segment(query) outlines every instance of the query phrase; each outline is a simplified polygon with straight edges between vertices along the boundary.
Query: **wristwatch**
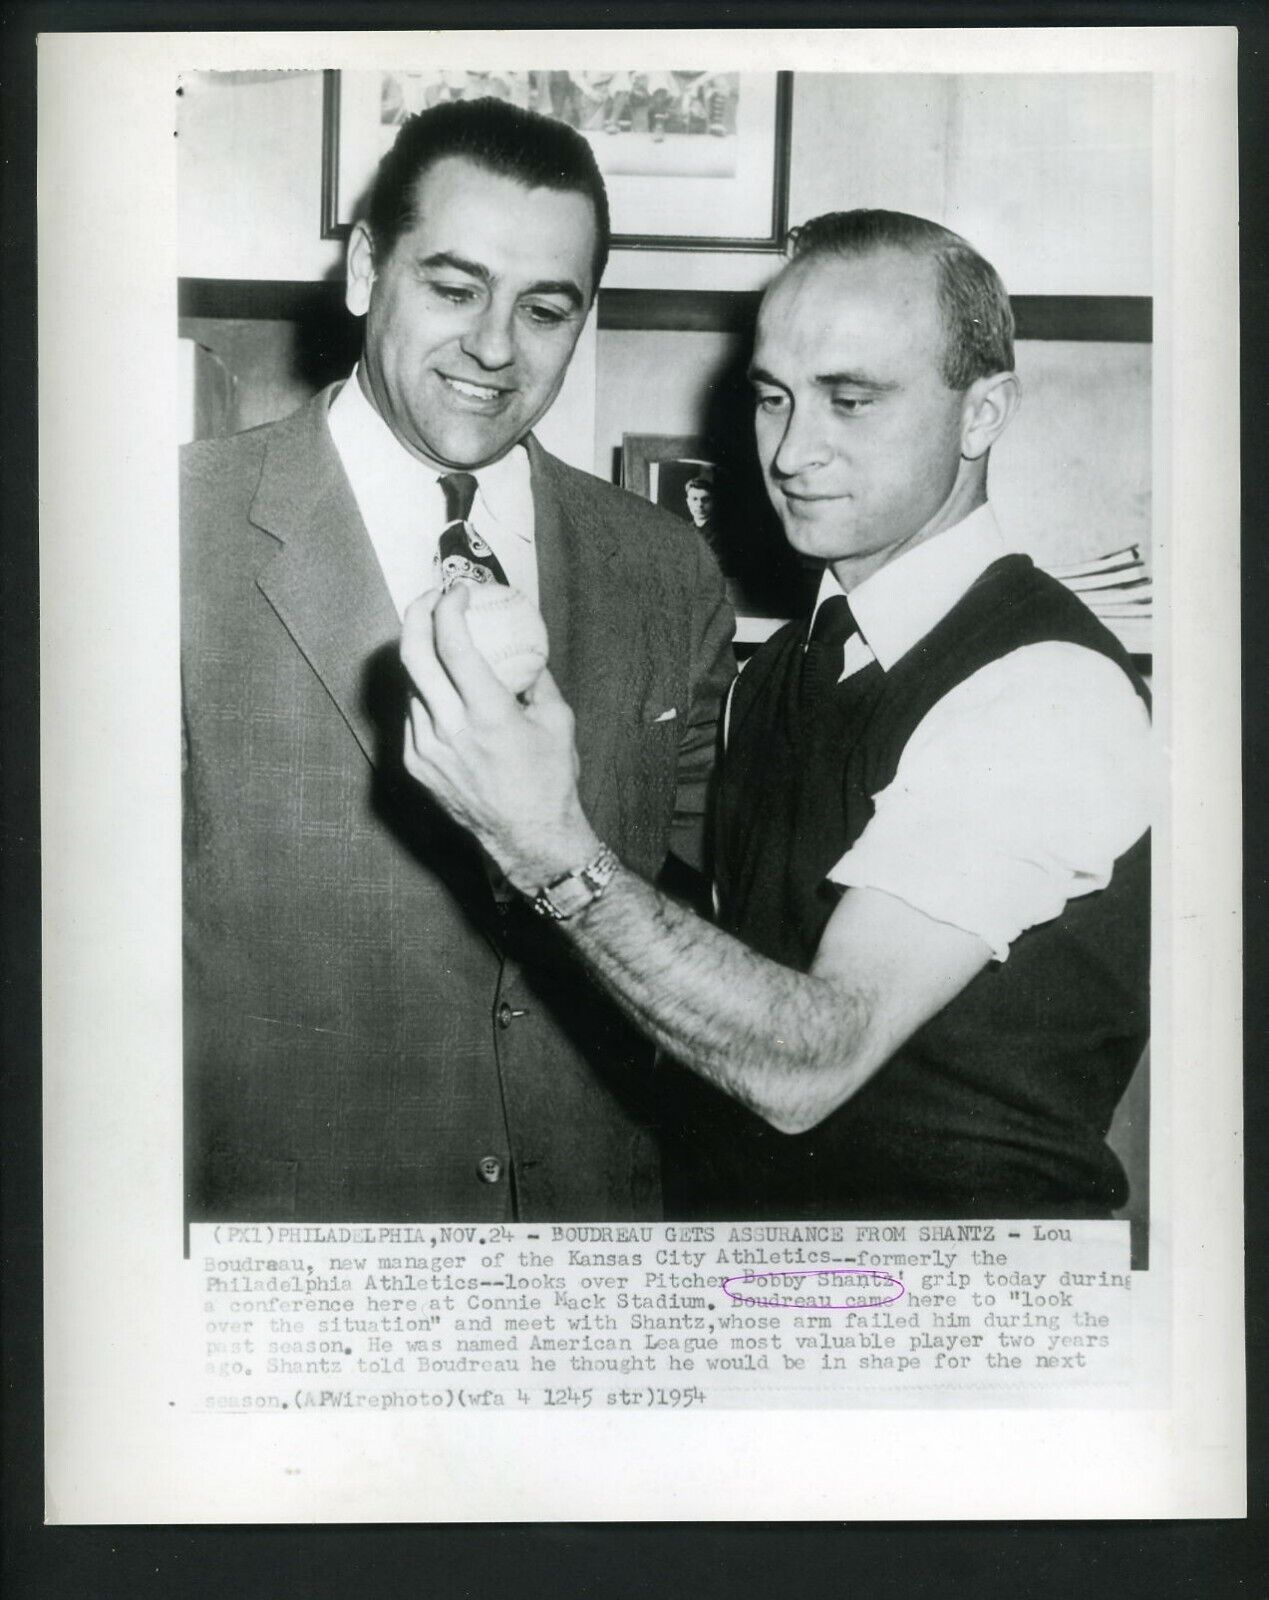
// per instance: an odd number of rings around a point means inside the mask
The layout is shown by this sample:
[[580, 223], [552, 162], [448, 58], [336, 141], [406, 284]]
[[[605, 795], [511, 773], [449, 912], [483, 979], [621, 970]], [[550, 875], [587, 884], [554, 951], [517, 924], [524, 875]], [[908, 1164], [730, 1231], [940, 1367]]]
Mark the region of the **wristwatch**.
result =
[[557, 923], [569, 920], [600, 898], [620, 865], [618, 858], [605, 844], [590, 862], [561, 876], [538, 889], [531, 902], [538, 913]]

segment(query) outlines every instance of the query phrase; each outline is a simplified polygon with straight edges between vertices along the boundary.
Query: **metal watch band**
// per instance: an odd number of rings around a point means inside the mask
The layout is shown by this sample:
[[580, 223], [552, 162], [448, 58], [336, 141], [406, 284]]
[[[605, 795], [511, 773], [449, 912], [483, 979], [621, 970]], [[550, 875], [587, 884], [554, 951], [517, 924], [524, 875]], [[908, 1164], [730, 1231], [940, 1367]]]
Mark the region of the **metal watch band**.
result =
[[533, 908], [548, 919], [559, 922], [568, 920], [599, 899], [617, 871], [620, 863], [614, 852], [606, 844], [589, 863], [565, 874], [540, 888], [532, 899]]

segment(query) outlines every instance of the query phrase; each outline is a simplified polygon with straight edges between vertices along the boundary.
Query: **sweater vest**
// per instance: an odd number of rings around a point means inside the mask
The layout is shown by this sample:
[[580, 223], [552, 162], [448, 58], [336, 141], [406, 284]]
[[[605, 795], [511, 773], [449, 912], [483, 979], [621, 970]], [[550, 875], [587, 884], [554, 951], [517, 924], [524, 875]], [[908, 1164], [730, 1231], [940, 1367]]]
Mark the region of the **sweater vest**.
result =
[[[1104, 1141], [1111, 1118], [1145, 1045], [1149, 1011], [1149, 834], [1118, 858], [1107, 888], [1069, 901], [1060, 916], [1020, 934], [1004, 963], [991, 963], [896, 1053], [852, 1099], [808, 1134], [785, 1136], [708, 1086], [688, 1088], [677, 1153], [682, 1182], [673, 1203], [692, 1215], [719, 1217], [1104, 1216], [1126, 1199], [1125, 1173]], [[995, 561], [940, 623], [886, 672], [869, 668], [836, 687], [810, 717], [798, 707], [805, 624], [788, 624], [753, 656], [734, 689], [727, 754], [717, 792], [716, 857], [721, 924], [755, 951], [792, 969], [807, 971], [841, 892], [825, 875], [861, 834], [873, 814], [873, 797], [891, 782], [908, 739], [931, 707], [980, 668], [1028, 644], [1061, 640], [1097, 651], [1119, 665], [1148, 705], [1148, 691], [1117, 641], [1078, 599], [1020, 555]]]

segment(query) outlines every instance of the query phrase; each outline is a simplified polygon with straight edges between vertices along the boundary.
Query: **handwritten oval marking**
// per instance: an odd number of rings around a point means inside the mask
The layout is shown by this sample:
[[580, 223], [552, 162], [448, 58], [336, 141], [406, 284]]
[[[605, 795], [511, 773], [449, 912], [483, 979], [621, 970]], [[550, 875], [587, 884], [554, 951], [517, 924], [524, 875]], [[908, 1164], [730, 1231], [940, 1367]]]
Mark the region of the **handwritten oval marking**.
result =
[[[901, 1280], [878, 1269], [854, 1267], [825, 1267], [814, 1269], [790, 1269], [730, 1276], [722, 1281], [722, 1289], [737, 1304], [796, 1309], [841, 1310], [872, 1309], [894, 1303], [906, 1294], [906, 1287]], [[822, 1279], [862, 1278], [894, 1286], [896, 1292], [883, 1298], [870, 1297], [862, 1300], [830, 1300], [824, 1296], [834, 1291], [835, 1284], [824, 1285]], [[806, 1284], [807, 1290], [797, 1299], [773, 1298], [762, 1299], [732, 1292], [731, 1284], [756, 1283], [781, 1288], [774, 1280], [795, 1279], [800, 1290]]]

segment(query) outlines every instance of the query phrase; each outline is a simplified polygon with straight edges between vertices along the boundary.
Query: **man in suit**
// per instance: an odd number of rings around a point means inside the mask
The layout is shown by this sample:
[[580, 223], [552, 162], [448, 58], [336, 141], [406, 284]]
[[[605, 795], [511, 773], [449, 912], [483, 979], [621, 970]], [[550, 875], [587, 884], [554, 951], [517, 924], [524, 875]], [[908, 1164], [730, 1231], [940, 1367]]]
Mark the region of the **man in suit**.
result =
[[408, 121], [383, 163], [347, 253], [347, 304], [366, 324], [356, 373], [280, 423], [188, 450], [183, 463], [182, 533], [186, 967], [185, 1000], [188, 1207], [193, 1219], [529, 1220], [656, 1217], [661, 1201], [645, 1045], [584, 977], [566, 945], [511, 892], [490, 861], [404, 781], [400, 758], [404, 694], [397, 649], [403, 609], [439, 580], [442, 537], [456, 537], [541, 605], [556, 674], [575, 704], [588, 808], [640, 872], [655, 878], [672, 846], [690, 861], [698, 847], [719, 699], [730, 674], [731, 619], [708, 550], [680, 521], [549, 456], [531, 434], [558, 391], [606, 262], [609, 230], [606, 196], [589, 147], [571, 129], [498, 101], [441, 105]]
[[[924, 218], [864, 210], [819, 217], [799, 231], [793, 259], [765, 295], [752, 365], [758, 454], [788, 541], [824, 570], [812, 626], [788, 624], [753, 656], [731, 692], [715, 828], [719, 928], [664, 899], [627, 864], [609, 866], [563, 906], [571, 943], [637, 1022], [702, 1080], [699, 1110], [679, 1120], [679, 1211], [719, 1216], [1106, 1216], [1125, 1199], [1124, 1174], [1104, 1138], [1141, 1050], [1148, 1021], [1148, 696], [1119, 644], [1076, 598], [1008, 544], [987, 501], [987, 457], [1017, 407], [1010, 304], [996, 272], [964, 240]], [[419, 602], [406, 617], [403, 652], [421, 698], [411, 709], [408, 767], [486, 846], [522, 893], [550, 899], [578, 864], [601, 859], [602, 834], [576, 786], [567, 706], [548, 674], [526, 705], [509, 698], [472, 650], [461, 595]]]

